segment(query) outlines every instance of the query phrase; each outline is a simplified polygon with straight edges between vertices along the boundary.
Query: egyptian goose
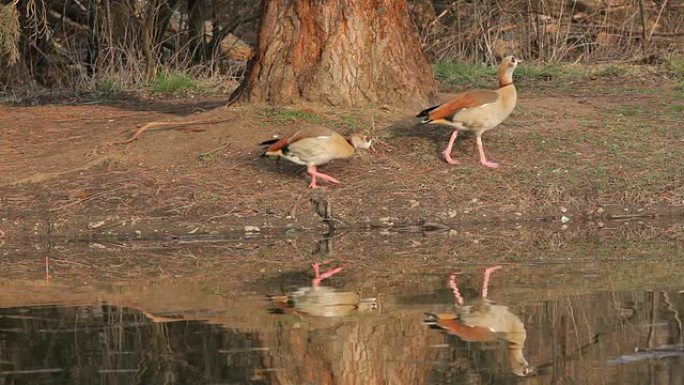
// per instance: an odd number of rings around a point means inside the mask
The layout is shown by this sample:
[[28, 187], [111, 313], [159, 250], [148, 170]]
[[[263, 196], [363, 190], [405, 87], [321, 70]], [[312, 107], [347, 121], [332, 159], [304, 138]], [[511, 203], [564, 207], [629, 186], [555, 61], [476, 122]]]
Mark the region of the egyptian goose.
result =
[[481, 297], [466, 306], [457, 286], [454, 273], [450, 276], [449, 285], [453, 292], [457, 303], [456, 308], [456, 313], [427, 313], [425, 323], [457, 336], [464, 341], [475, 342], [491, 342], [499, 340], [507, 341], [509, 359], [513, 373], [519, 376], [525, 376], [534, 373], [524, 356], [523, 351], [526, 338], [526, 331], [524, 325], [518, 316], [512, 313], [507, 306], [494, 304], [486, 298], [490, 276], [492, 272], [502, 267], [495, 266], [485, 269]]
[[332, 160], [351, 157], [357, 148], [370, 149], [373, 142], [365, 136], [354, 132], [346, 139], [336, 132], [327, 128], [314, 126], [301, 129], [281, 139], [276, 139], [262, 142], [261, 145], [270, 145], [265, 151], [263, 156], [276, 156], [284, 158], [294, 163], [307, 166], [307, 172], [312, 178], [309, 188], [319, 188], [316, 182], [318, 178], [337, 184], [341, 183], [337, 179], [317, 171], [317, 166], [327, 163]]
[[487, 167], [494, 168], [499, 167], [497, 163], [486, 159], [482, 143], [481, 136], [484, 132], [495, 127], [505, 120], [511, 113], [516, 105], [517, 97], [516, 89], [513, 83], [512, 75], [515, 68], [522, 61], [512, 56], [506, 56], [498, 68], [498, 76], [499, 88], [493, 91], [476, 89], [463, 92], [458, 94], [450, 101], [430, 107], [420, 112], [417, 117], [423, 118], [421, 123], [440, 124], [451, 125], [454, 129], [447, 146], [443, 153], [446, 162], [452, 165], [460, 163], [451, 157], [452, 146], [457, 137], [459, 130], [471, 131], [475, 133], [481, 164]]
[[345, 316], [355, 311], [368, 311], [378, 309], [377, 299], [373, 298], [361, 298], [359, 294], [355, 292], [348, 292], [338, 291], [330, 287], [320, 286], [322, 280], [328, 278], [342, 270], [342, 268], [336, 268], [328, 271], [322, 274], [319, 271], [319, 263], [314, 263], [313, 265], [315, 276], [310, 287], [304, 287], [299, 289], [284, 296], [271, 296], [270, 299], [275, 307], [273, 311], [280, 313], [294, 313], [298, 315], [307, 315], [319, 317], [340, 317]]

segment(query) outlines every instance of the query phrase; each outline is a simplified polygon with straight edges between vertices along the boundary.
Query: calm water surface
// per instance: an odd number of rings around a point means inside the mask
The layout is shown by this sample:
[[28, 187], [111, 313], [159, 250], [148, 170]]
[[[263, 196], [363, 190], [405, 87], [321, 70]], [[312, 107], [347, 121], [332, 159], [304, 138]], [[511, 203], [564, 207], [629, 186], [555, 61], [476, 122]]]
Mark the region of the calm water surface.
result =
[[[368, 284], [369, 275], [353, 275], [364, 267], [333, 260], [321, 267], [321, 274], [341, 264], [345, 269], [317, 283], [309, 262], [297, 261], [290, 271], [281, 270], [267, 282], [256, 279], [243, 290], [207, 289], [221, 282], [196, 281], [197, 291], [192, 284], [133, 286], [126, 284], [86, 290], [82, 284], [67, 285], [56, 277], [49, 282], [26, 284], [26, 280], [5, 280], [0, 291], [6, 305], [0, 309], [0, 384], [442, 384], [557, 384], [684, 385], [683, 287], [680, 280], [647, 280], [649, 276], [672, 268], [680, 272], [681, 264], [659, 258], [621, 271], [615, 261], [599, 266], [568, 264], [569, 275], [557, 274], [563, 262], [543, 264], [505, 262], [491, 276], [484, 294], [483, 270], [497, 263], [478, 263], [432, 270], [405, 268], [400, 272], [382, 274], [382, 266], [371, 274], [377, 282], [391, 281], [396, 274], [405, 274], [395, 285]], [[596, 282], [595, 270], [614, 272], [627, 281]], [[644, 256], [643, 252], [630, 247], [620, 257]], [[404, 247], [393, 257], [405, 259]], [[385, 251], [384, 260], [393, 256]]]

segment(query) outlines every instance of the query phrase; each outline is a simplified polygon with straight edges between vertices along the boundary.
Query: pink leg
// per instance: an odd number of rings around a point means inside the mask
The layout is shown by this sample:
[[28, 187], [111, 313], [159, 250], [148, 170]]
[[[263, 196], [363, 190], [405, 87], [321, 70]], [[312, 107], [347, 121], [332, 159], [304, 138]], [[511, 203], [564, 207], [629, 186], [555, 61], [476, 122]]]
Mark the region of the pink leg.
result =
[[341, 271], [343, 269], [340, 267], [329, 270], [322, 274], [320, 274], [320, 264], [318, 263], [314, 263], [313, 265], [315, 278], [312, 281], [312, 286], [316, 287], [319, 286], [322, 280], [328, 278]]
[[491, 273], [501, 268], [503, 266], [498, 265], [496, 266], [490, 267], [485, 269], [484, 274], [482, 293], [482, 295], [481, 293], [482, 298], [486, 298], [488, 293], [488, 286], [490, 278]]
[[462, 296], [457, 286], [455, 278], [456, 274], [451, 274], [450, 277], [448, 284], [451, 289], [452, 289], [454, 296], [456, 300], [459, 305], [463, 305], [464, 301]]
[[322, 188], [322, 187], [317, 185], [316, 182], [316, 167], [314, 166], [310, 166], [307, 168], [307, 172], [311, 175], [312, 180], [309, 186], [309, 188], [314, 189], [318, 188]]
[[328, 181], [332, 183], [339, 184], [340, 182], [340, 181], [329, 175], [318, 172], [316, 172], [316, 176], [319, 177], [324, 180]]
[[307, 172], [311, 175], [312, 179], [312, 183], [308, 186], [313, 189], [318, 188], [322, 188], [316, 184], [316, 178], [319, 177], [324, 180], [328, 181], [332, 183], [339, 184], [340, 182], [336, 179], [328, 175], [321, 173], [316, 170], [316, 166], [308, 166], [307, 168]]
[[476, 140], [480, 157], [480, 162], [483, 166], [491, 168], [496, 168], [498, 167], [498, 163], [486, 160], [482, 142], [480, 135], [479, 137], [478, 135]]
[[460, 163], [459, 162], [451, 157], [452, 148], [455, 141], [458, 135], [458, 129], [454, 130], [451, 136], [447, 147], [443, 152], [444, 157], [447, 163], [452, 165], [456, 165]]

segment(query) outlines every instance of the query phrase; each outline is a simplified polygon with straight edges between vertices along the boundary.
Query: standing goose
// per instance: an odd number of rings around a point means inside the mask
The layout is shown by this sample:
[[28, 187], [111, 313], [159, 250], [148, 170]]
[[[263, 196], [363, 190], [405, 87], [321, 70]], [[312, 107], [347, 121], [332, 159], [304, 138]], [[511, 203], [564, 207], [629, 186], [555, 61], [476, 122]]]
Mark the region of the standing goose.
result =
[[460, 130], [471, 131], [475, 133], [481, 164], [486, 167], [494, 168], [499, 167], [497, 163], [486, 159], [482, 143], [481, 136], [484, 132], [497, 126], [508, 117], [516, 105], [517, 95], [512, 77], [515, 67], [523, 61], [512, 56], [506, 56], [498, 68], [498, 76], [499, 88], [495, 91], [478, 89], [461, 92], [448, 102], [430, 107], [420, 112], [417, 117], [423, 118], [421, 123], [440, 124], [451, 125], [454, 129], [447, 146], [443, 153], [446, 162], [452, 165], [460, 163], [451, 157], [452, 146]]
[[316, 182], [318, 178], [337, 184], [341, 183], [331, 176], [318, 172], [316, 167], [335, 159], [350, 158], [357, 148], [370, 149], [372, 142], [367, 137], [358, 133], [353, 133], [346, 139], [336, 132], [324, 127], [306, 127], [280, 139], [275, 139], [262, 142], [261, 145], [270, 145], [262, 156], [276, 156], [284, 158], [294, 163], [307, 166], [307, 172], [312, 178], [309, 188], [319, 188]]
[[523, 350], [526, 338], [526, 331], [523, 323], [518, 316], [512, 313], [507, 306], [493, 303], [487, 299], [488, 286], [491, 273], [502, 266], [495, 266], [485, 269], [483, 286], [480, 298], [466, 304], [461, 295], [455, 280], [455, 275], [451, 275], [449, 285], [453, 292], [457, 303], [455, 313], [427, 313], [425, 323], [457, 336], [464, 341], [475, 342], [491, 342], [504, 339], [508, 344], [508, 353], [511, 369], [517, 376], [527, 376], [534, 373], [524, 356]]

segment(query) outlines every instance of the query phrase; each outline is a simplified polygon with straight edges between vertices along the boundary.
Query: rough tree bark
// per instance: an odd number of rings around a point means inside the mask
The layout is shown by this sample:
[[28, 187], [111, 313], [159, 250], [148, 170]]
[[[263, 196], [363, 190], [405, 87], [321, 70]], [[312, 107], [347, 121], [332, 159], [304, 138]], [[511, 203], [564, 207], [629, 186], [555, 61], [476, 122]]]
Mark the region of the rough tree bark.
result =
[[361, 106], [371, 104], [412, 105], [423, 104], [434, 87], [431, 68], [424, 55], [410, 21], [406, 0], [263, 0], [261, 24], [256, 55], [252, 62], [249, 74], [235, 96], [244, 101], [288, 104], [303, 101], [320, 102], [336, 106]]

